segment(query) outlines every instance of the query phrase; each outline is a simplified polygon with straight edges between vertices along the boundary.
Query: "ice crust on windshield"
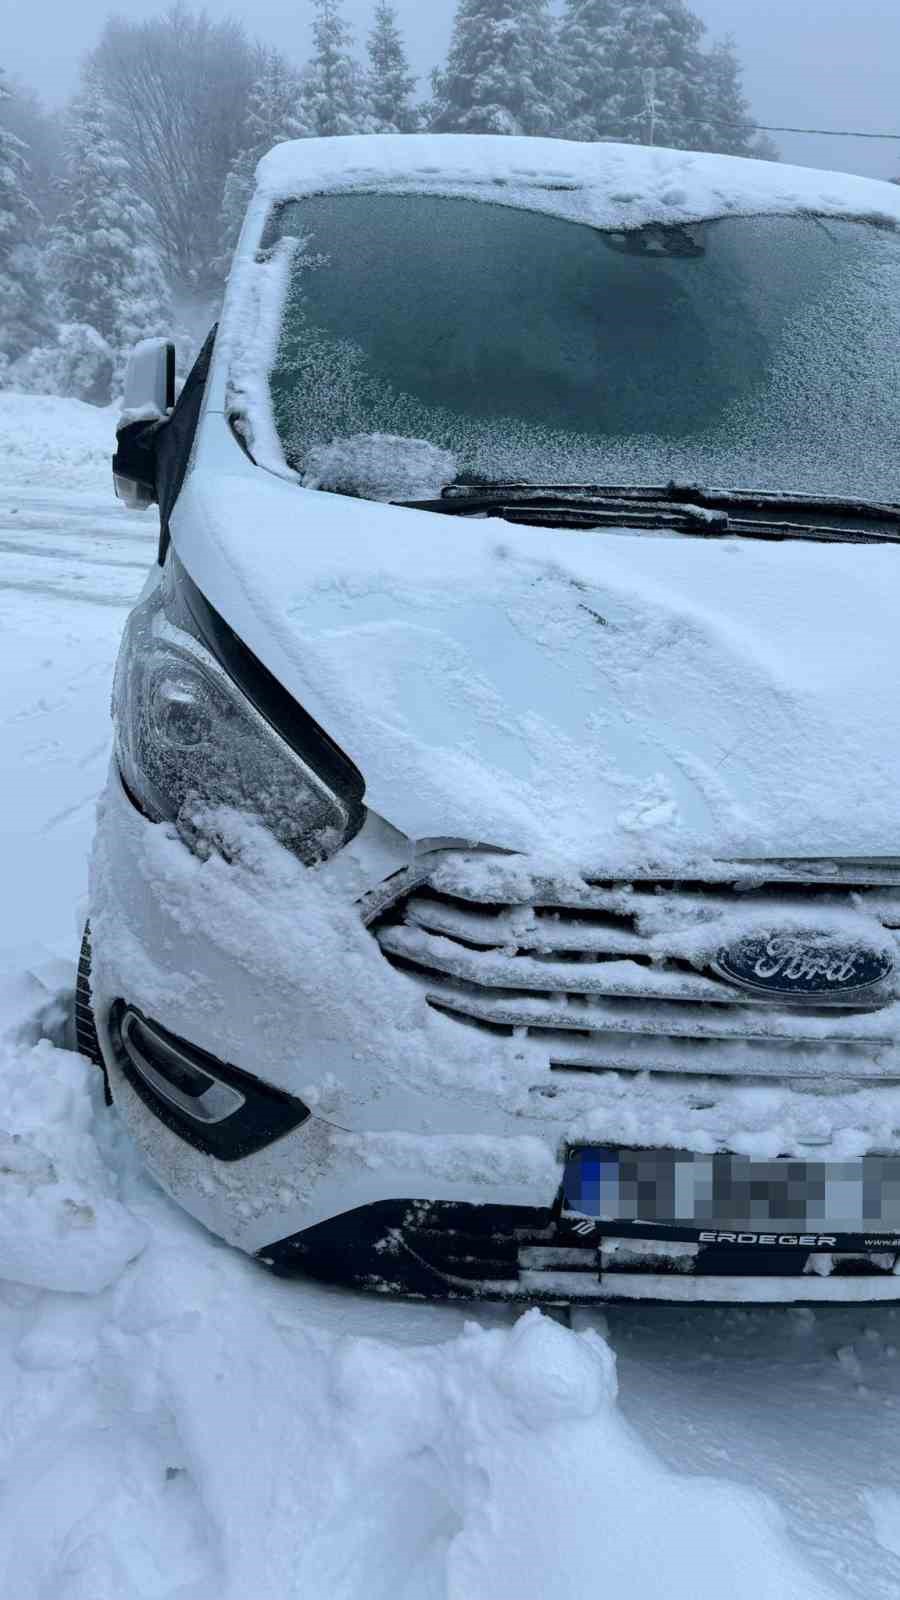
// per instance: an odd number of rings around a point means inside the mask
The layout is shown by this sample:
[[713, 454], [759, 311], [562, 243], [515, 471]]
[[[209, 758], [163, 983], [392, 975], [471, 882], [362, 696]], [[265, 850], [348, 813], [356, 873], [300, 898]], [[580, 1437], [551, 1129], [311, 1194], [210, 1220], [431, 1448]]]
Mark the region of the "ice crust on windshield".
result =
[[[887, 183], [733, 158], [634, 147], [468, 136], [372, 136], [281, 145], [260, 163], [257, 190], [237, 257], [219, 341], [229, 369], [229, 407], [258, 464], [294, 481], [305, 471], [307, 486], [332, 487], [317, 471], [321, 450], [346, 450], [353, 435], [385, 435], [428, 442], [456, 457], [461, 472], [481, 477], [534, 482], [640, 482], [678, 480], [890, 498], [897, 496], [895, 437], [900, 418], [900, 253], [891, 235], [900, 223], [899, 191]], [[728, 397], [709, 426], [578, 432], [534, 418], [457, 410], [394, 385], [351, 337], [332, 337], [303, 316], [305, 271], [341, 269], [316, 255], [316, 241], [286, 239], [256, 254], [271, 207], [287, 198], [353, 192], [468, 198], [613, 230], [751, 216], [857, 219], [879, 223], [888, 235], [864, 262], [842, 245], [843, 269], [829, 278], [833, 256], [819, 254], [819, 282], [798, 299], [786, 263], [784, 285], [748, 273], [747, 284], [767, 298], [749, 312], [772, 343], [769, 370]], [[354, 486], [354, 468], [328, 457], [351, 491], [375, 499], [414, 498], [415, 494], [384, 492], [391, 482], [367, 464], [364, 487]], [[678, 413], [677, 392], [690, 393], [691, 373], [661, 353], [658, 380], [671, 395], [667, 409]], [[268, 377], [276, 367], [296, 374], [295, 389], [274, 402]], [[285, 351], [280, 341], [290, 285], [293, 349]], [[839, 388], [847, 402], [829, 409], [822, 399]]]

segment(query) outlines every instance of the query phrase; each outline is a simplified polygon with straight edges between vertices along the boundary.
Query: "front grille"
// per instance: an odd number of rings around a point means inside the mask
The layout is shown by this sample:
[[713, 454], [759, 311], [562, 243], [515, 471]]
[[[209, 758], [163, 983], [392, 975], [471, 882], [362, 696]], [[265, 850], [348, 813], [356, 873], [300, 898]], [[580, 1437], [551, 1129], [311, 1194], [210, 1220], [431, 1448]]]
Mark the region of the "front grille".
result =
[[852, 916], [858, 929], [862, 917], [882, 942], [895, 943], [900, 925], [900, 864], [805, 862], [723, 864], [684, 878], [564, 879], [543, 876], [509, 857], [446, 853], [427, 877], [379, 912], [371, 927], [386, 958], [419, 987], [432, 1007], [470, 1027], [542, 1040], [550, 1054], [550, 1066], [561, 1072], [648, 1071], [676, 1074], [793, 1079], [900, 1079], [900, 1028], [893, 981], [865, 996], [832, 994], [811, 1002], [753, 994], [729, 983], [695, 955], [697, 928], [724, 928], [731, 939], [745, 920], [797, 927]]

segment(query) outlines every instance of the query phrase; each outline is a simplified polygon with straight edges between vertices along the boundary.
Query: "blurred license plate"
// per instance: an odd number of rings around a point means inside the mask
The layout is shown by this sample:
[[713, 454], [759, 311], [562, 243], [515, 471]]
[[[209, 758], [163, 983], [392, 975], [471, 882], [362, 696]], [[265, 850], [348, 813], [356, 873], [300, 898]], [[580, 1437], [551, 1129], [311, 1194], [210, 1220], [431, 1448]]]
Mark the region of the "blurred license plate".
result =
[[563, 1216], [571, 1224], [577, 1217], [594, 1219], [598, 1224], [633, 1225], [645, 1230], [655, 1223], [696, 1233], [722, 1229], [739, 1229], [766, 1236], [764, 1243], [797, 1243], [795, 1238], [773, 1239], [769, 1235], [872, 1235], [864, 1241], [871, 1247], [896, 1243], [900, 1230], [900, 1156], [867, 1156], [847, 1161], [808, 1161], [785, 1158], [758, 1160], [732, 1154], [699, 1155], [688, 1151], [624, 1149], [594, 1146], [571, 1149], [565, 1169]]

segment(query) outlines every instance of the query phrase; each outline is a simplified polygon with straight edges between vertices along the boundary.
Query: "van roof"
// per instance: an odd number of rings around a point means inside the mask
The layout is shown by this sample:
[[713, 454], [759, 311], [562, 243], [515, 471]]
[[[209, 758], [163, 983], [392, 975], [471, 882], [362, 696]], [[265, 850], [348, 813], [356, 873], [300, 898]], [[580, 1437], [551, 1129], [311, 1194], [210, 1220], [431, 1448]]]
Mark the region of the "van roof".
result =
[[632, 229], [646, 224], [696, 221], [729, 215], [807, 214], [865, 219], [900, 227], [900, 188], [882, 180], [730, 156], [607, 143], [577, 143], [563, 140], [489, 135], [416, 134], [351, 136], [284, 142], [262, 159], [257, 170], [257, 202], [272, 203], [315, 193], [356, 190], [457, 195], [540, 211], [605, 228]]

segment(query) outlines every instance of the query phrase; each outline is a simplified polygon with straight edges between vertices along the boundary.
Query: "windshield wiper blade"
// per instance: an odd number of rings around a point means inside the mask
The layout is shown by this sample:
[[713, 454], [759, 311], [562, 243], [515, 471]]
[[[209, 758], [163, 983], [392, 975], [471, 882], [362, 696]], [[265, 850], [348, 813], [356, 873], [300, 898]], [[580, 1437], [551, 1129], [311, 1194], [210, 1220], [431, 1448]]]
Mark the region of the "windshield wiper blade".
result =
[[729, 516], [724, 510], [712, 509], [688, 502], [669, 502], [665, 491], [602, 489], [591, 486], [511, 485], [471, 485], [455, 484], [446, 489], [438, 499], [398, 502], [407, 508], [435, 511], [447, 515], [471, 516], [485, 514], [537, 523], [556, 524], [561, 519], [574, 525], [597, 526], [620, 526], [625, 518], [633, 526], [681, 528], [690, 525], [710, 534], [729, 531]]
[[[438, 499], [400, 502], [408, 508], [462, 516], [493, 516], [530, 526], [598, 528], [621, 527], [667, 530], [707, 537], [730, 535], [772, 540], [805, 540], [847, 543], [900, 542], [900, 505], [859, 500], [786, 494], [775, 491], [726, 490], [674, 483], [661, 486], [494, 483], [486, 484], [457, 483], [447, 487]], [[891, 524], [876, 529], [872, 524]]]
[[735, 507], [762, 510], [804, 510], [835, 514], [853, 514], [896, 522], [900, 520], [900, 503], [869, 500], [863, 497], [817, 495], [771, 490], [712, 487], [693, 482], [670, 481], [663, 485], [613, 485], [509, 482], [470, 483], [457, 482], [444, 489], [442, 499], [481, 497], [509, 499], [530, 498], [534, 496], [560, 498], [577, 502], [614, 499], [631, 503], [654, 502], [726, 510]]

